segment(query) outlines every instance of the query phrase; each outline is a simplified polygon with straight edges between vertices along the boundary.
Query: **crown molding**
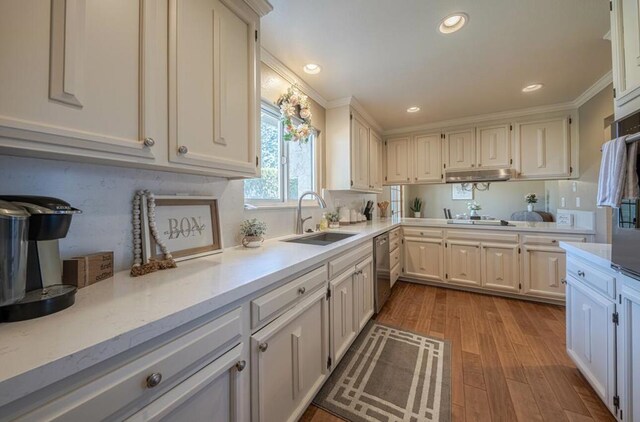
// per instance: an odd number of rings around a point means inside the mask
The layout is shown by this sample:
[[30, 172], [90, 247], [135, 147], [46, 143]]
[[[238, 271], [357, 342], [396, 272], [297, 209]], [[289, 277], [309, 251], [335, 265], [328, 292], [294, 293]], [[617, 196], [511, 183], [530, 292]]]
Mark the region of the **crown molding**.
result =
[[294, 72], [280, 61], [263, 47], [261, 49], [261, 61], [272, 69], [289, 83], [298, 85], [301, 91], [316, 102], [321, 106], [326, 109], [329, 102]]
[[604, 89], [613, 82], [612, 71], [609, 71], [604, 75], [597, 81], [574, 100], [575, 106], [577, 108], [581, 107], [584, 104]]
[[273, 6], [269, 2], [268, 0], [243, 0], [261, 17], [265, 16], [273, 10]]
[[351, 96], [328, 102], [326, 109], [331, 109], [346, 106], [351, 106], [362, 118], [366, 120], [369, 125], [378, 132], [380, 133], [384, 132], [382, 128], [377, 122], [366, 110], [359, 102], [355, 96]]

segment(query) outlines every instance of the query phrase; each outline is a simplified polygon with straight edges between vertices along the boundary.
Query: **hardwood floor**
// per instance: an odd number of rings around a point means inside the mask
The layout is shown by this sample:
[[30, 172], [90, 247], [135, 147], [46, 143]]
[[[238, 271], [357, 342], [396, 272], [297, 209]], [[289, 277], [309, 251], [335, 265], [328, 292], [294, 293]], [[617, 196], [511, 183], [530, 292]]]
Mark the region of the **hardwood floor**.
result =
[[[476, 422], [481, 421], [616, 421], [565, 353], [565, 313], [563, 307], [458, 291], [402, 282], [397, 282], [390, 299], [376, 319], [381, 322], [435, 337], [451, 340], [452, 349], [452, 421]], [[311, 405], [300, 420], [307, 422], [338, 422], [342, 420]]]

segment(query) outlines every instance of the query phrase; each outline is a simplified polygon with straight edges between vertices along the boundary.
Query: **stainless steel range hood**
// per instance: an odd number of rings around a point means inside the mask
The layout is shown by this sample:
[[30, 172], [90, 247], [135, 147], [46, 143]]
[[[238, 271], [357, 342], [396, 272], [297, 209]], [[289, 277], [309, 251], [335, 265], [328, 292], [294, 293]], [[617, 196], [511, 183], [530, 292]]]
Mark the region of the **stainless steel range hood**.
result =
[[512, 169], [478, 169], [476, 170], [447, 170], [445, 177], [445, 183], [463, 183], [486, 182], [492, 182], [507, 181], [511, 179], [513, 175]]

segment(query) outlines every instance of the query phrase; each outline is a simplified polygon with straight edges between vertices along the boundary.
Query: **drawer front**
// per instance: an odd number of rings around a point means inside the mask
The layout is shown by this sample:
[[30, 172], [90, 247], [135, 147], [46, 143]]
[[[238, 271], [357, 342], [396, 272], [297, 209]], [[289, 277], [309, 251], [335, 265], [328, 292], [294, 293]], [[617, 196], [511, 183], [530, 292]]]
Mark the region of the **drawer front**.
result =
[[423, 237], [438, 238], [442, 238], [444, 234], [444, 230], [440, 229], [427, 228], [411, 227], [403, 227], [403, 233], [405, 237]]
[[390, 240], [389, 249], [390, 251], [399, 250], [400, 242], [401, 244], [401, 240], [399, 237], [396, 239]]
[[616, 299], [615, 284], [616, 280], [614, 276], [594, 268], [578, 258], [571, 256], [569, 256], [567, 260], [567, 273], [573, 275], [578, 280], [604, 295], [614, 300]]
[[350, 267], [355, 265], [363, 259], [372, 254], [373, 250], [372, 242], [368, 242], [360, 246], [343, 254], [339, 257], [330, 261], [329, 264], [329, 278], [331, 279], [338, 275]]
[[474, 230], [447, 230], [446, 235], [447, 239], [476, 240], [486, 242], [497, 242], [518, 243], [518, 233], [503, 233], [489, 232], [483, 229], [476, 229]]
[[390, 231], [389, 234], [389, 239], [390, 241], [399, 240], [401, 235], [401, 230], [400, 228], [396, 228], [396, 229]]
[[391, 287], [393, 287], [395, 283], [396, 283], [400, 276], [400, 272], [401, 268], [400, 264], [397, 265], [391, 269], [390, 282], [391, 280]]
[[[170, 385], [189, 375], [186, 370], [198, 362], [203, 362], [206, 358], [212, 361], [240, 343], [242, 331], [241, 309], [238, 308], [212, 321], [201, 326], [139, 358], [134, 360], [48, 404], [24, 416], [18, 420], [77, 421], [103, 420], [124, 407], [139, 400], [152, 398], [163, 390], [163, 385]], [[160, 383], [153, 386], [152, 374], [161, 374]]]
[[559, 236], [551, 235], [523, 235], [522, 238], [523, 244], [538, 244], [556, 246], [562, 241], [567, 242], [586, 242], [586, 236], [558, 235]]
[[400, 264], [400, 249], [398, 248], [391, 252], [390, 253], [390, 266], [393, 267]]
[[251, 302], [252, 328], [255, 328], [275, 318], [285, 311], [293, 306], [299, 301], [327, 282], [327, 274], [326, 267], [323, 266], [304, 275], [256, 299]]

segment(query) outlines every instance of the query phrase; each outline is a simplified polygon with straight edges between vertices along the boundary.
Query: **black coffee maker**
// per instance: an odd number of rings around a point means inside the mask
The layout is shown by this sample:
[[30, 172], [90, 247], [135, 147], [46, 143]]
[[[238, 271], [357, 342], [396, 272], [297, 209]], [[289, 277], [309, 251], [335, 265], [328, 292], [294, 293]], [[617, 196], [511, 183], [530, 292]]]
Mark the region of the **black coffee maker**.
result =
[[24, 298], [14, 303], [0, 307], [0, 322], [18, 321], [35, 318], [53, 313], [71, 306], [75, 300], [76, 286], [62, 284], [62, 263], [60, 255], [58, 241], [66, 236], [71, 223], [72, 215], [82, 212], [72, 207], [66, 202], [56, 198], [37, 196], [0, 196], [0, 199], [6, 201], [23, 208], [29, 213], [28, 226], [28, 237], [26, 291]]

